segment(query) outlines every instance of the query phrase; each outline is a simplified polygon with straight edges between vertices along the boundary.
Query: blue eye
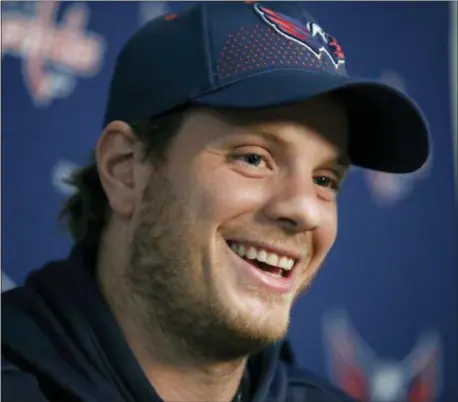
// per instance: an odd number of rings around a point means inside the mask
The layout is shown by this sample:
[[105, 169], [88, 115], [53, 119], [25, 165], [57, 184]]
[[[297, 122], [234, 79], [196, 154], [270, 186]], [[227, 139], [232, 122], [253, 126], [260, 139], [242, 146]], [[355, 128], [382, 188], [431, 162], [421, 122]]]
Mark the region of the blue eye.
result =
[[335, 191], [337, 192], [339, 189], [339, 183], [338, 181], [333, 179], [326, 176], [318, 176], [314, 178], [315, 183], [321, 187], [330, 188]]
[[258, 154], [254, 153], [248, 153], [246, 154], [238, 155], [234, 157], [235, 159], [243, 161], [250, 165], [251, 165], [255, 167], [259, 167], [262, 163], [266, 164], [266, 162], [265, 158]]

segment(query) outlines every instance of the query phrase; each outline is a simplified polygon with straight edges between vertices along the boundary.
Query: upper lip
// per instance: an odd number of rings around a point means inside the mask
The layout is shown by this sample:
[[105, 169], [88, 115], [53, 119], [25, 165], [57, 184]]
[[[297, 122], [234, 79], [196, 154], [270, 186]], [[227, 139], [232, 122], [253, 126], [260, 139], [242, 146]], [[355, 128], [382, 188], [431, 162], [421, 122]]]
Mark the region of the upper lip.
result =
[[285, 256], [295, 260], [295, 266], [299, 262], [303, 260], [304, 256], [303, 253], [297, 251], [291, 248], [285, 247], [281, 247], [256, 241], [247, 240], [241, 239], [227, 239], [227, 242], [231, 243], [232, 242], [241, 243], [245, 245], [254, 247], [258, 249], [263, 249], [281, 256]]

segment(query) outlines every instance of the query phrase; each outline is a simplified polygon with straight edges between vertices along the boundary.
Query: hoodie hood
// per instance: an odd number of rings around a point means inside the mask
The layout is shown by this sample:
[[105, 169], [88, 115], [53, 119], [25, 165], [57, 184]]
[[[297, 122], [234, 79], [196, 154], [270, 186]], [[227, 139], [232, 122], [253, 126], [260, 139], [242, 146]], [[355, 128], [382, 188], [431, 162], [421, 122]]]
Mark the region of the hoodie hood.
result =
[[[67, 260], [51, 263], [31, 275], [24, 286], [3, 294], [2, 338], [3, 354], [18, 356], [33, 373], [66, 390], [79, 400], [90, 401], [160, 401], [128, 346], [115, 319], [100, 292], [93, 273], [94, 250], [79, 244]], [[241, 401], [260, 402], [286, 402], [288, 387], [288, 372], [296, 366], [288, 341], [281, 341], [252, 356], [248, 362], [241, 388]]]

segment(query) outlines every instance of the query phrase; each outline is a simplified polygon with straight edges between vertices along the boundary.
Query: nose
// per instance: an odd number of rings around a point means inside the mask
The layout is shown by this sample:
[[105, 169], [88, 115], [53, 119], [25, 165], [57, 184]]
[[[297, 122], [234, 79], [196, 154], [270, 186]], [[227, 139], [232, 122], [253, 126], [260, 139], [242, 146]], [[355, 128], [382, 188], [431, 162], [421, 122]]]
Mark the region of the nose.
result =
[[316, 194], [316, 189], [312, 179], [308, 180], [304, 178], [303, 174], [298, 177], [290, 178], [283, 178], [272, 193], [272, 196], [266, 205], [264, 211], [269, 220], [274, 221], [284, 229], [289, 232], [303, 232], [313, 230], [321, 225], [323, 218], [323, 206]]

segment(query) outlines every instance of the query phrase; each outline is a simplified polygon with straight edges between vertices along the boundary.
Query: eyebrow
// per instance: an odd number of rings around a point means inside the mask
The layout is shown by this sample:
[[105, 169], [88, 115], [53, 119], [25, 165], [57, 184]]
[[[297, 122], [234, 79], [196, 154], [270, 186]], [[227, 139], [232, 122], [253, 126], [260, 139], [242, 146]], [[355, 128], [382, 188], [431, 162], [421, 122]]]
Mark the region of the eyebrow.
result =
[[268, 131], [261, 129], [257, 129], [252, 131], [253, 134], [263, 138], [267, 141], [279, 146], [285, 147], [289, 145], [284, 139]]
[[[282, 138], [266, 130], [258, 129], [252, 132], [252, 134], [256, 135], [263, 138], [267, 141], [283, 147], [288, 146], [292, 146]], [[344, 170], [348, 170], [351, 164], [351, 161], [347, 153], [339, 152], [337, 156], [329, 159], [323, 164], [333, 164], [339, 167]]]

